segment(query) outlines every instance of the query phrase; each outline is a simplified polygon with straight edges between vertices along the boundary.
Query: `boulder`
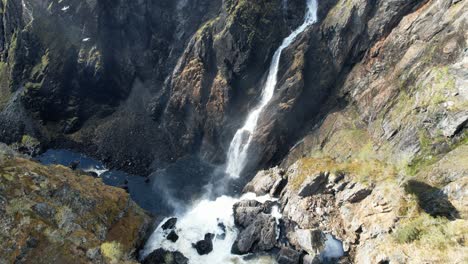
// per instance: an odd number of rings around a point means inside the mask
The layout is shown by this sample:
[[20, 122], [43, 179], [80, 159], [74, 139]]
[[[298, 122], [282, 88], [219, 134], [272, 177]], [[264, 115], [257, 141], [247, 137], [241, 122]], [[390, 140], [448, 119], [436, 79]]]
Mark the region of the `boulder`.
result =
[[272, 216], [264, 213], [259, 213], [256, 217], [254, 221], [239, 233], [231, 251], [234, 254], [243, 254], [259, 252], [266, 251], [273, 249], [276, 243], [277, 233], [276, 219]]
[[210, 253], [213, 249], [213, 243], [212, 241], [214, 237], [214, 235], [210, 233], [206, 233], [204, 239], [197, 242], [197, 243], [191, 245], [197, 250], [197, 251], [199, 255], [205, 255]]
[[284, 172], [283, 170], [277, 167], [267, 170], [259, 171], [253, 179], [244, 187], [243, 191], [244, 193], [248, 192], [252, 192], [260, 196], [269, 194], [273, 196], [277, 195], [281, 190], [281, 186], [284, 187], [285, 179], [283, 178]]
[[145, 258], [142, 262], [142, 264], [188, 264], [188, 259], [181, 253], [177, 251], [173, 252], [168, 251], [161, 248], [159, 248], [154, 251]]
[[73, 169], [71, 170], [76, 170], [80, 164], [80, 161], [76, 160], [77, 161], [74, 161], [69, 164], [69, 168]]
[[301, 253], [295, 250], [289, 248], [283, 247], [279, 252], [277, 258], [278, 264], [299, 264], [300, 262]]
[[298, 195], [301, 197], [307, 197], [315, 194], [319, 192], [323, 188], [324, 188], [326, 183], [327, 183], [329, 173], [325, 172], [319, 172], [321, 173], [311, 176], [309, 176], [302, 184], [299, 189]]
[[234, 208], [234, 216], [235, 224], [240, 227], [245, 228], [254, 222], [258, 214], [259, 214], [264, 211], [264, 207], [263, 204], [257, 201], [253, 200], [244, 200], [235, 204], [233, 208]]
[[163, 231], [164, 230], [173, 229], [175, 228], [177, 222], [177, 218], [172, 218], [168, 219], [162, 226]]
[[176, 242], [179, 238], [179, 237], [173, 229], [167, 236], [166, 238], [171, 241], [174, 242]]

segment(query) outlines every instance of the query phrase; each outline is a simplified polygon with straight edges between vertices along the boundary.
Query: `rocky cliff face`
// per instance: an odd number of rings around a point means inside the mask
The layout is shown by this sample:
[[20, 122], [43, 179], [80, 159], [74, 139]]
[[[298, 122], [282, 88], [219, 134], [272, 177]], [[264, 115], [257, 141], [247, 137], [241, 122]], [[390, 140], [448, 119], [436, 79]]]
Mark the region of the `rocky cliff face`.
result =
[[47, 167], [20, 157], [4, 145], [0, 145], [0, 239], [2, 246], [0, 263], [136, 263], [137, 249], [141, 247], [150, 222], [150, 217], [130, 199], [129, 195], [123, 190], [104, 185], [102, 181], [84, 173], [74, 172], [67, 168], [59, 166]]

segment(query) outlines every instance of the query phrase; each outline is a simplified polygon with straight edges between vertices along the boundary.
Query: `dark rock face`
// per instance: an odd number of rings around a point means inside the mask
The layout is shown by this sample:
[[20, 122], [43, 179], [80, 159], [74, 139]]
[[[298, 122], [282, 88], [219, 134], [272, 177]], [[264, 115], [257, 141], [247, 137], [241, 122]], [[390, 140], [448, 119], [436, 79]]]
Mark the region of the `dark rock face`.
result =
[[201, 255], [205, 255], [210, 253], [213, 249], [213, 242], [214, 234], [212, 234], [208, 233], [207, 235], [206, 233], [204, 239], [199, 241], [196, 243], [192, 245], [197, 251], [198, 254]]
[[281, 264], [299, 264], [300, 262], [301, 257], [301, 253], [292, 249], [283, 247], [279, 252], [277, 258], [278, 263]]
[[167, 239], [173, 242], [176, 242], [179, 238], [179, 236], [177, 234], [173, 229], [167, 236]]
[[188, 263], [188, 259], [181, 253], [176, 251], [177, 252], [171, 252], [165, 250], [161, 248], [154, 251], [145, 258], [142, 262], [144, 264], [186, 264]]
[[164, 230], [173, 229], [176, 227], [177, 222], [177, 218], [169, 218], [162, 226], [163, 231]]

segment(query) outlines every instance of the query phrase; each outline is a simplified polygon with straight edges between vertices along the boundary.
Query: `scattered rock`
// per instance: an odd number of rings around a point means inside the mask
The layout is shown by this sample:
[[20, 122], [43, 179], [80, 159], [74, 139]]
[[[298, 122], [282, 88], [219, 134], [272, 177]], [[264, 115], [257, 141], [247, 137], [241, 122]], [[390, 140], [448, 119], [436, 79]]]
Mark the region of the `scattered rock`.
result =
[[197, 242], [197, 243], [191, 245], [197, 250], [197, 251], [199, 255], [205, 255], [210, 253], [213, 249], [213, 245], [212, 241], [214, 237], [214, 234], [208, 233], [207, 235], [206, 233], [204, 239]]

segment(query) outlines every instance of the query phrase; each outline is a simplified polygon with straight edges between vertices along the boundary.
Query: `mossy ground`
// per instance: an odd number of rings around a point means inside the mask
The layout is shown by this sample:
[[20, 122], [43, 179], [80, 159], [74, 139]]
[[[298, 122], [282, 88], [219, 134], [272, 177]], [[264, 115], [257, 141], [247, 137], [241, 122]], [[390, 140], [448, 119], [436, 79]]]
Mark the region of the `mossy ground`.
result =
[[[0, 162], [0, 195], [6, 201], [4, 211], [0, 217], [1, 222], [8, 223], [5, 229], [0, 234], [0, 241], [3, 246], [0, 250], [2, 257], [11, 263], [20, 258], [27, 263], [87, 263], [91, 261], [95, 263], [121, 263], [131, 260], [140, 238], [142, 229], [148, 222], [148, 216], [132, 202], [124, 190], [103, 185], [102, 181], [78, 172], [74, 172], [62, 166], [46, 167], [25, 159], [15, 158], [2, 158]], [[34, 208], [39, 203], [46, 203], [53, 215], [47, 217]], [[86, 255], [87, 251], [95, 248], [100, 249], [96, 259], [90, 260]]]

